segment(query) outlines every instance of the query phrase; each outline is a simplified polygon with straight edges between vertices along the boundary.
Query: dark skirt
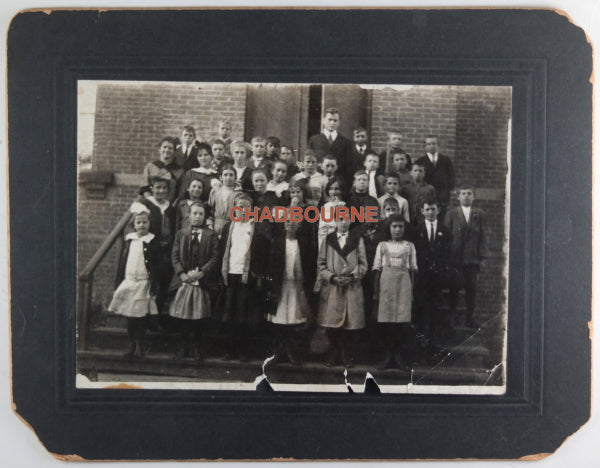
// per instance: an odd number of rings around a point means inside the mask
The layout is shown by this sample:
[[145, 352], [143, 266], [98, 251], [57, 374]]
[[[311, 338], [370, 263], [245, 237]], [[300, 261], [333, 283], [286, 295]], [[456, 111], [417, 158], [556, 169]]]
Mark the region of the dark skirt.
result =
[[253, 279], [249, 279], [247, 284], [242, 284], [242, 274], [229, 274], [227, 278], [228, 283], [225, 289], [224, 296], [224, 303], [221, 318], [221, 322], [236, 325], [242, 325], [257, 326], [264, 320], [265, 305], [263, 299], [267, 296], [257, 289], [256, 281]]

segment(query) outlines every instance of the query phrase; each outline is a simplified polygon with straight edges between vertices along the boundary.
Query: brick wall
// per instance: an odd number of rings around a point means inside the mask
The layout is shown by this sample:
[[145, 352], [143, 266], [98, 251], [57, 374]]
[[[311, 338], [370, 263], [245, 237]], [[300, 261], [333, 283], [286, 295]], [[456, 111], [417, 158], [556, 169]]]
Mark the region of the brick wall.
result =
[[182, 126], [190, 124], [195, 127], [198, 137], [211, 138], [216, 135], [217, 122], [224, 117], [232, 121], [234, 139], [243, 137], [246, 105], [246, 85], [216, 86], [205, 85], [200, 89], [197, 85], [179, 83], [175, 85], [155, 84], [133, 85], [98, 85], [95, 121], [94, 144], [92, 163], [94, 169], [107, 170], [124, 173], [141, 173], [145, 164], [157, 158], [157, 148], [160, 138], [164, 136], [180, 136]]
[[[157, 145], [162, 136], [180, 136], [182, 126], [190, 124], [196, 128], [197, 136], [209, 139], [216, 136], [217, 121], [226, 117], [232, 122], [234, 139], [243, 137], [246, 106], [246, 85], [219, 86], [215, 85], [206, 85], [199, 89], [197, 85], [187, 84], [168, 85], [164, 84], [100, 84], [97, 89], [92, 166], [92, 170], [107, 170], [116, 173], [115, 185], [108, 188], [105, 200], [88, 200], [84, 189], [79, 191], [78, 244], [78, 268], [82, 269], [121, 217], [135, 196], [142, 179], [141, 175], [144, 167], [149, 162], [158, 158]], [[96, 271], [95, 276], [93, 302], [108, 305], [114, 288], [116, 248], [112, 248]]]
[[476, 191], [475, 205], [486, 211], [490, 257], [486, 267], [481, 273], [478, 299], [478, 309], [492, 314], [506, 304], [504, 272], [506, 255], [503, 251], [505, 239], [505, 203], [507, 172], [507, 134], [511, 108], [511, 93], [510, 88], [486, 87], [431, 86], [427, 87], [413, 87], [400, 91], [389, 88], [373, 90], [372, 99], [371, 145], [378, 150], [385, 150], [388, 131], [400, 130], [404, 137], [403, 147], [414, 159], [424, 154], [423, 141], [426, 135], [433, 134], [439, 137], [440, 151], [454, 160], [457, 184], [465, 182], [473, 186]]
[[384, 150], [388, 139], [387, 132], [400, 130], [404, 138], [403, 149], [409, 153], [413, 158], [424, 153], [424, 139], [426, 135], [437, 134], [444, 153], [454, 159], [455, 152], [457, 109], [457, 87], [443, 86], [418, 86], [402, 91], [389, 88], [373, 90], [372, 100], [371, 145], [378, 150]]
[[506, 303], [505, 292], [506, 285], [503, 276], [507, 255], [503, 251], [505, 239], [505, 202], [507, 178], [507, 136], [511, 105], [511, 96], [509, 88], [484, 88], [464, 87], [457, 90], [456, 147], [455, 167], [458, 183], [465, 182], [474, 186], [476, 190], [476, 205], [485, 210], [487, 217], [489, 248], [490, 257], [486, 268], [480, 274], [480, 292], [476, 301], [480, 309], [493, 312]]
[[[467, 181], [476, 187], [476, 205], [484, 209], [488, 216], [488, 230], [491, 257], [487, 269], [482, 272], [478, 307], [491, 313], [505, 304], [503, 271], [506, 256], [503, 252], [505, 224], [504, 207], [506, 177], [507, 129], [511, 106], [511, 94], [508, 88], [431, 86], [409, 88], [401, 91], [388, 88], [372, 90], [371, 145], [378, 150], [384, 150], [389, 130], [401, 130], [404, 135], [404, 149], [414, 157], [423, 154], [423, 138], [429, 134], [438, 134], [442, 152], [454, 160], [458, 181]], [[94, 169], [116, 172], [116, 185], [109, 188], [106, 200], [87, 200], [83, 190], [79, 200], [78, 246], [78, 262], [81, 269], [119, 219], [137, 192], [138, 177], [146, 163], [156, 158], [158, 140], [165, 135], [178, 136], [183, 125], [192, 124], [200, 137], [213, 137], [218, 119], [225, 116], [233, 120], [234, 138], [243, 137], [246, 106], [246, 88], [243, 84], [224, 87], [213, 85], [199, 89], [194, 85], [122, 85], [104, 84], [98, 86], [92, 163]], [[112, 294], [115, 271], [115, 252], [110, 251], [95, 274], [94, 301], [107, 304]]]

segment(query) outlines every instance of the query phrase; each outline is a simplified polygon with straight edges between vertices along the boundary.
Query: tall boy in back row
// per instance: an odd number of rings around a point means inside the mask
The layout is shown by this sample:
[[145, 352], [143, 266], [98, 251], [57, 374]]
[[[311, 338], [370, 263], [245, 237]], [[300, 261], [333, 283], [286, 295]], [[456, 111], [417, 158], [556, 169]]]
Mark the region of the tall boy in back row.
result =
[[455, 187], [455, 174], [453, 162], [449, 157], [439, 153], [439, 142], [436, 136], [431, 135], [426, 137], [424, 141], [425, 145], [426, 155], [422, 156], [415, 161], [415, 164], [419, 164], [423, 166], [425, 170], [425, 182], [433, 186], [435, 190], [439, 205], [440, 212], [438, 217], [442, 222], [445, 218], [445, 214], [449, 204], [451, 192]]
[[449, 312], [453, 317], [456, 312], [457, 299], [459, 290], [464, 288], [465, 292], [466, 313], [465, 326], [472, 328], [480, 328], [474, 318], [475, 298], [479, 271], [487, 255], [486, 222], [484, 211], [473, 206], [474, 194], [473, 189], [467, 185], [458, 190], [458, 198], [460, 205], [448, 211], [445, 217], [445, 224], [450, 231], [452, 238], [450, 257], [451, 265], [455, 272], [450, 282], [449, 295]]
[[322, 119], [322, 129], [321, 133], [311, 136], [308, 141], [308, 147], [313, 150], [316, 156], [318, 163], [321, 163], [323, 158], [327, 154], [333, 154], [336, 158], [338, 162], [339, 173], [348, 187], [352, 184], [354, 172], [359, 169], [353, 161], [353, 143], [347, 138], [339, 133], [338, 129], [340, 122], [340, 115], [338, 109], [334, 108], [327, 108], [324, 113]]

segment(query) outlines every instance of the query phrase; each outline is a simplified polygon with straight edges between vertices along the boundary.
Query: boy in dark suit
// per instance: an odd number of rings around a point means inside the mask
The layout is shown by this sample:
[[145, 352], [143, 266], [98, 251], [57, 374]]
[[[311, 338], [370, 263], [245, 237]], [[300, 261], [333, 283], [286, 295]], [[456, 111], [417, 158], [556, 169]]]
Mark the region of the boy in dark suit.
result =
[[368, 135], [366, 129], [360, 127], [353, 129], [353, 141], [354, 145], [353, 149], [353, 153], [357, 161], [360, 161], [361, 165], [367, 152], [371, 150], [371, 149], [368, 143]]
[[417, 226], [413, 233], [413, 241], [417, 254], [418, 271], [416, 280], [415, 291], [417, 310], [417, 326], [421, 335], [419, 336], [421, 344], [427, 344], [435, 333], [439, 333], [448, 328], [449, 324], [447, 318], [442, 318], [440, 310], [441, 302], [441, 291], [447, 276], [451, 237], [451, 231], [437, 220], [439, 210], [438, 203], [434, 198], [423, 201], [421, 210], [424, 218]]
[[486, 224], [484, 211], [473, 206], [474, 194], [473, 189], [466, 186], [460, 189], [458, 193], [459, 206], [448, 211], [445, 218], [445, 224], [452, 234], [451, 255], [451, 264], [455, 271], [450, 285], [449, 304], [450, 313], [455, 314], [458, 294], [459, 290], [464, 288], [465, 292], [466, 313], [465, 326], [472, 328], [480, 328], [473, 318], [474, 314], [476, 289], [479, 270], [484, 261], [487, 254]]
[[183, 128], [181, 135], [180, 142], [175, 151], [175, 162], [186, 171], [190, 170], [191, 168], [198, 167], [197, 155], [198, 151], [198, 143], [196, 140], [196, 132], [193, 126], [188, 125]]
[[443, 221], [449, 204], [451, 191], [455, 188], [455, 174], [452, 160], [448, 157], [439, 153], [439, 145], [437, 136], [427, 136], [425, 139], [425, 149], [427, 154], [419, 158], [416, 163], [421, 164], [425, 169], [425, 182], [431, 185], [435, 188], [440, 210], [439, 219]]
[[353, 143], [347, 138], [337, 132], [340, 120], [339, 111], [335, 108], [329, 108], [325, 110], [323, 121], [323, 128], [322, 133], [310, 137], [308, 143], [308, 147], [314, 151], [319, 163], [322, 161], [324, 155], [329, 154], [333, 154], [338, 159], [340, 173], [347, 184], [351, 184], [353, 173], [352, 155]]
[[[353, 130], [353, 147], [351, 163], [352, 167], [352, 174], [358, 170], [362, 169], [364, 166], [364, 162], [366, 155], [373, 151], [369, 144], [367, 130], [361, 127], [358, 127]], [[350, 173], [350, 168], [345, 172]]]
[[247, 162], [247, 166], [252, 170], [261, 169], [265, 170], [269, 175], [272, 167], [272, 160], [266, 156], [266, 139], [260, 136], [256, 136], [251, 140], [252, 150], [252, 155], [248, 158]]

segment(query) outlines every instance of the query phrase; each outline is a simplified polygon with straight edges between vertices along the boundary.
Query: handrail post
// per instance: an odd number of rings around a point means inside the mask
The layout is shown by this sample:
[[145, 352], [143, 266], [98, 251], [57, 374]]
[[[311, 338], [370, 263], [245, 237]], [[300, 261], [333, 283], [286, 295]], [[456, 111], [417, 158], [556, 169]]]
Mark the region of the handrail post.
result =
[[118, 251], [122, 252], [123, 247], [122, 234], [132, 216], [131, 212], [127, 210], [104, 241], [80, 273], [78, 282], [76, 322], [77, 334], [77, 350], [83, 350], [87, 349], [90, 326], [89, 316], [91, 312], [92, 305], [93, 287], [94, 271], [115, 242], [119, 242]]
[[91, 312], [92, 304], [93, 282], [93, 274], [87, 275], [89, 276], [79, 278], [79, 293], [78, 316], [78, 321], [77, 325], [78, 329], [78, 333], [77, 348], [80, 350], [86, 350], [87, 348], [90, 324], [89, 323], [89, 316]]

